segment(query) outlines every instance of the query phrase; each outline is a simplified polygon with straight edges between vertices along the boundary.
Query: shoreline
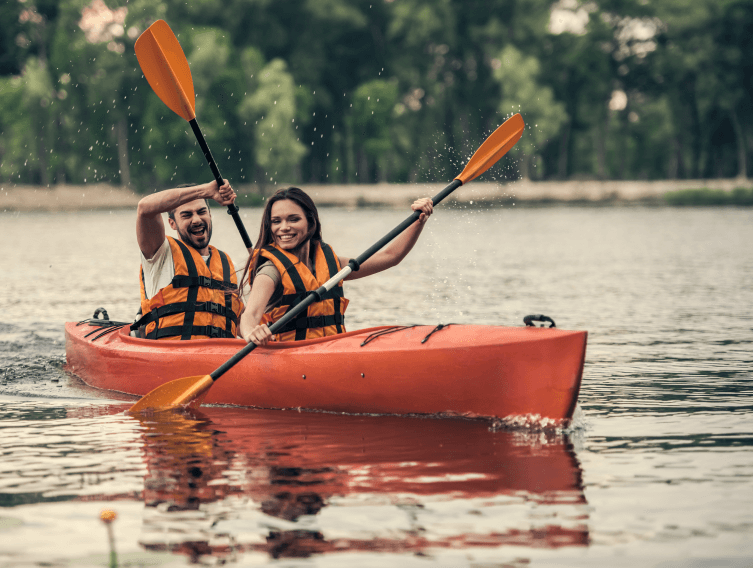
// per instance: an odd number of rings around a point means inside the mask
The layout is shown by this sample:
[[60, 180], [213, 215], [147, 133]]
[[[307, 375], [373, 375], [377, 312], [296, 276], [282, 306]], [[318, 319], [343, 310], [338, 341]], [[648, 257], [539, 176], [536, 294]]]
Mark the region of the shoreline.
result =
[[[447, 198], [446, 203], [462, 206], [539, 205], [571, 204], [576, 205], [665, 204], [664, 196], [671, 192], [707, 189], [730, 193], [737, 188], [753, 189], [753, 179], [714, 179], [705, 180], [614, 181], [574, 180], [537, 182], [523, 179], [504, 184], [493, 182], [473, 182], [457, 190]], [[0, 182], [0, 211], [79, 211], [135, 208], [142, 195], [125, 188], [104, 183], [79, 185], [62, 184], [49, 187], [11, 184]], [[301, 188], [312, 196], [319, 206], [372, 207], [404, 207], [419, 197], [435, 195], [446, 186], [439, 183], [393, 184], [335, 185], [301, 184]], [[262, 201], [258, 186], [253, 185], [238, 185], [239, 204], [246, 206], [259, 205]], [[273, 188], [267, 188], [268, 195]]]

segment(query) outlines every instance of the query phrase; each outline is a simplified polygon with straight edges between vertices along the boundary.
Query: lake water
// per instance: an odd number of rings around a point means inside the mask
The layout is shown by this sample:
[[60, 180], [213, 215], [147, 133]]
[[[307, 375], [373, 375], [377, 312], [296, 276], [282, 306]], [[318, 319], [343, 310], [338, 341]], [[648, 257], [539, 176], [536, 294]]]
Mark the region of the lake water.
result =
[[[0, 295], [0, 566], [108, 566], [113, 549], [121, 566], [249, 565], [304, 566], [753, 566], [753, 209], [587, 208], [487, 209], [437, 209], [415, 250], [397, 269], [347, 285], [349, 329], [396, 323], [474, 323], [519, 326], [527, 313], [547, 313], [564, 329], [588, 329], [589, 341], [580, 400], [573, 425], [567, 431], [531, 429], [492, 431], [486, 422], [211, 408], [162, 420], [138, 420], [122, 413], [128, 403], [89, 388], [65, 372], [63, 322], [90, 318], [95, 308], [105, 306], [113, 320], [131, 320], [138, 306], [137, 261], [133, 211], [65, 213], [0, 213], [3, 242]], [[404, 218], [407, 211], [322, 209], [325, 240], [344, 256], [356, 256]], [[216, 209], [213, 242], [241, 264], [245, 253], [230, 218]], [[260, 210], [243, 210], [252, 239], [258, 230]], [[105, 507], [118, 513], [109, 529], [98, 518]]]

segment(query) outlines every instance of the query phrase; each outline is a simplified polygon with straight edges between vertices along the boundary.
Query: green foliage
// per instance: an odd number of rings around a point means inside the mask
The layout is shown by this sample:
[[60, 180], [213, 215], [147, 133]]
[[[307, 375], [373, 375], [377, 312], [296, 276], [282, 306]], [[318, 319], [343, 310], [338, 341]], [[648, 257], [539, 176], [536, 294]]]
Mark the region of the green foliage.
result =
[[[519, 50], [512, 46], [507, 46], [499, 54], [497, 59], [493, 60], [494, 77], [501, 85], [502, 96], [499, 107], [500, 113], [510, 115], [520, 112], [527, 126], [522, 138], [513, 152], [524, 156], [524, 163], [528, 163], [532, 156], [542, 151], [546, 143], [557, 134], [567, 119], [564, 104], [554, 100], [553, 90], [539, 82], [540, 68], [538, 60], [531, 56], [526, 57]], [[523, 175], [528, 178], [529, 168], [524, 165]]]
[[192, 28], [187, 40], [190, 46], [190, 55], [188, 59], [195, 91], [202, 102], [209, 93], [211, 88], [226, 68], [231, 52], [230, 41], [226, 34], [220, 29], [214, 28], [201, 27]]
[[0, 3], [0, 76], [16, 74], [20, 72], [23, 54], [23, 43], [26, 38], [21, 22], [19, 21], [23, 6], [21, 2], [11, 2], [10, 1]]
[[352, 125], [355, 138], [357, 151], [362, 151], [366, 159], [371, 162], [371, 167], [377, 170], [377, 175], [388, 168], [387, 157], [393, 150], [392, 127], [394, 108], [398, 98], [398, 86], [396, 81], [391, 81], [376, 79], [359, 86], [353, 94]]
[[633, 102], [623, 111], [613, 114], [613, 130], [621, 135], [614, 137], [609, 170], [613, 177], [624, 178], [626, 170], [633, 172], [635, 177], [644, 179], [673, 177], [673, 170], [677, 165], [672, 146], [667, 144], [666, 140], [671, 139], [673, 131], [671, 105], [668, 97], [663, 96], [656, 98], [648, 98]]
[[428, 2], [420, 0], [410, 0], [402, 2], [396, 2], [394, 9], [393, 16], [387, 31], [388, 39], [400, 39], [406, 47], [423, 51], [428, 42], [437, 42], [450, 41], [454, 38], [447, 36], [446, 32], [452, 28], [451, 23], [454, 17], [452, 2], [448, 0], [439, 0]]
[[664, 199], [668, 204], [678, 206], [713, 206], [722, 205], [745, 206], [753, 206], [753, 188], [745, 188], [739, 187], [730, 192], [725, 190], [704, 188], [696, 189], [682, 190], [666, 193]]
[[306, 0], [305, 4], [306, 10], [309, 14], [318, 20], [327, 22], [334, 27], [350, 27], [359, 28], [368, 25], [368, 19], [358, 8], [354, 7], [353, 3], [342, 0]]
[[734, 189], [731, 193], [731, 204], [735, 205], [748, 206], [753, 205], [753, 188], [745, 188], [739, 187]]
[[4, 111], [0, 119], [4, 139], [1, 152], [0, 174], [18, 182], [48, 185], [51, 181], [47, 175], [52, 157], [54, 162], [56, 157], [50, 152], [50, 145], [55, 133], [55, 121], [57, 96], [45, 63], [36, 57], [28, 58], [20, 76], [0, 78], [0, 100]]
[[[189, 126], [161, 103], [144, 80], [134, 54], [135, 39], [158, 17], [169, 21], [190, 62], [197, 99], [197, 117], [223, 176], [237, 183], [420, 181], [445, 181], [455, 176], [481, 141], [513, 111], [521, 111], [528, 126], [515, 152], [520, 171], [507, 159], [487, 175], [506, 179], [528, 174], [538, 179], [595, 177], [629, 179], [747, 177], [753, 143], [753, 0], [606, 0], [554, 3], [550, 0], [287, 0], [281, 3], [270, 0], [104, 0], [106, 6], [87, 0], [11, 0], [0, 7], [0, 180], [30, 183], [109, 181], [148, 191], [179, 183], [211, 179]], [[565, 20], [581, 25], [554, 29]]]
[[22, 77], [0, 77], [0, 107], [4, 111], [0, 115], [0, 130], [2, 134], [0, 138], [0, 176], [4, 179], [22, 183], [28, 183], [32, 181], [29, 176], [31, 170], [28, 166], [28, 159], [35, 160], [36, 155], [34, 144], [31, 116], [27, 111], [25, 100], [24, 85]]
[[251, 93], [245, 96], [240, 106], [239, 115], [248, 124], [254, 120], [253, 132], [256, 164], [263, 172], [262, 184], [281, 181], [295, 182], [299, 177], [295, 169], [307, 151], [306, 147], [301, 143], [295, 120], [296, 114], [296, 99], [292, 76], [287, 72], [287, 66], [283, 60], [275, 59], [260, 70], [257, 79], [257, 88]]
[[262, 207], [266, 204], [265, 197], [257, 193], [246, 193], [240, 192], [236, 199], [236, 203], [239, 207], [243, 208], [248, 207]]

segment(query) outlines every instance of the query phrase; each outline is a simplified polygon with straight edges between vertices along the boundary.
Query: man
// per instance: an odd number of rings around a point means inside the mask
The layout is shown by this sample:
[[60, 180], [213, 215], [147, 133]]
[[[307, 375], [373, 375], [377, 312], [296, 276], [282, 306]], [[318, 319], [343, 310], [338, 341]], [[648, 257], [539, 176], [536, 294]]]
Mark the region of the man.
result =
[[[234, 203], [236, 195], [226, 179], [220, 188], [216, 181], [200, 185], [174, 188], [146, 196], [138, 204], [136, 227], [137, 239], [141, 253], [141, 310], [143, 315], [133, 324], [132, 329], [140, 329], [139, 335], [151, 339], [202, 339], [224, 337], [235, 337], [242, 304], [236, 291], [238, 287], [234, 266], [228, 255], [209, 245], [212, 232], [212, 219], [208, 204], [209, 198], [224, 206]], [[166, 236], [162, 213], [167, 213], [170, 227], [178, 233], [179, 239]]]

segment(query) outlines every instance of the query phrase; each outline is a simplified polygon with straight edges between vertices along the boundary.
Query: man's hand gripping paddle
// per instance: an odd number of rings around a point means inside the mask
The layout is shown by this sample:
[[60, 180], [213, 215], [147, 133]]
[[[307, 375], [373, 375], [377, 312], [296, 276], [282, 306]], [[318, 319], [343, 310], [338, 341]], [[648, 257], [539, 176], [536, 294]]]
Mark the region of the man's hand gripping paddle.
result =
[[[208, 375], [187, 377], [171, 381], [158, 387], [146, 395], [129, 410], [133, 413], [155, 410], [163, 410], [198, 403], [215, 381], [256, 348], [255, 344], [249, 343], [220, 367]], [[474, 154], [462, 172], [445, 188], [432, 199], [435, 206], [461, 185], [474, 179], [487, 170], [512, 148], [521, 137], [525, 126], [521, 116], [517, 114], [509, 119], [487, 138]], [[420, 217], [421, 211], [414, 211], [409, 217], [379, 241], [343, 268], [316, 291], [309, 294], [305, 300], [295, 306], [269, 328], [272, 334], [276, 333], [314, 302], [321, 299], [321, 295], [333, 288], [374, 254], [416, 221]]]
[[[195, 107], [195, 96], [191, 73], [186, 57], [176, 37], [166, 22], [162, 20], [158, 20], [142, 33], [135, 44], [135, 52], [143, 73], [153, 90], [170, 109], [189, 122], [219, 187], [223, 185], [223, 179], [208, 147], [196, 120]], [[228, 212], [232, 217], [247, 249], [251, 251], [253, 246], [239, 215], [237, 207], [234, 203], [228, 206]]]

